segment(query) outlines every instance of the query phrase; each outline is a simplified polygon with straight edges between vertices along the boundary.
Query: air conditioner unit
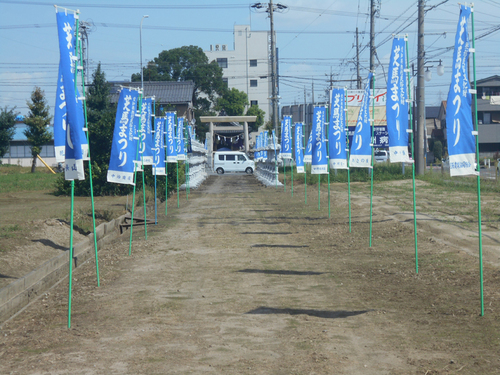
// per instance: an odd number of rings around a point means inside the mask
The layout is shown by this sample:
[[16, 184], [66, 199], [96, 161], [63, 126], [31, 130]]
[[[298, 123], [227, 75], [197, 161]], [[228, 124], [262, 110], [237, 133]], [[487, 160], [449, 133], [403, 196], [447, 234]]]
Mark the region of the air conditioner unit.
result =
[[221, 45], [217, 44], [215, 46], [215, 51], [219, 51], [220, 50], [220, 46]]
[[226, 51], [227, 49], [227, 45], [222, 45], [222, 51]]

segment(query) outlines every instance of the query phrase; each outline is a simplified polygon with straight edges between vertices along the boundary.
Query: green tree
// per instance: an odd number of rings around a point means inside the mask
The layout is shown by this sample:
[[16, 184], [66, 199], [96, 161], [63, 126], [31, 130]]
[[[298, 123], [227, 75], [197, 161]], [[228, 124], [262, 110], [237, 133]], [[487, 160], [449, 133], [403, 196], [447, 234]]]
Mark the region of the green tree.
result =
[[0, 108], [0, 159], [7, 153], [9, 149], [9, 145], [15, 133], [15, 119], [18, 113], [14, 111], [16, 107], [9, 109], [7, 105], [3, 108]]
[[47, 144], [52, 140], [52, 136], [47, 128], [49, 125], [52, 118], [49, 113], [50, 108], [47, 104], [44, 91], [38, 87], [35, 88], [31, 95], [31, 100], [26, 102], [30, 111], [24, 122], [28, 127], [24, 132], [30, 147], [33, 158], [31, 172], [35, 172], [37, 156], [40, 154], [42, 146]]
[[249, 131], [252, 132], [257, 131], [259, 127], [263, 125], [264, 124], [264, 120], [265, 112], [256, 105], [249, 107], [246, 114], [248, 116], [257, 116], [256, 122], [252, 123], [249, 123]]
[[216, 110], [221, 111], [223, 110], [227, 115], [232, 116], [239, 116], [243, 115], [245, 108], [248, 104], [248, 97], [246, 93], [238, 90], [236, 88], [232, 88], [229, 90], [227, 90], [217, 99]]
[[[193, 96], [193, 104], [198, 107], [198, 97], [200, 93], [205, 93], [212, 103], [216, 96], [221, 94], [225, 91], [226, 86], [222, 79], [222, 68], [218, 65], [216, 61], [209, 62], [208, 58], [200, 47], [190, 45], [163, 51], [143, 68], [143, 76], [145, 80], [152, 81], [185, 81], [192, 80], [195, 85], [195, 90]], [[136, 82], [141, 80], [140, 72], [131, 75], [131, 80]]]

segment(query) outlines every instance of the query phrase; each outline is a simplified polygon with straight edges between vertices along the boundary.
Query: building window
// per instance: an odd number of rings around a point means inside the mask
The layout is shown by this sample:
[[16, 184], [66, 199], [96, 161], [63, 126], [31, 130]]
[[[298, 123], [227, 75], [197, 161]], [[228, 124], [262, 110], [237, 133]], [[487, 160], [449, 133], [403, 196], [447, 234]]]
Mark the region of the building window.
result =
[[250, 87], [257, 87], [257, 80], [250, 80]]
[[256, 100], [251, 100], [250, 102], [250, 106], [258, 106], [258, 101]]
[[257, 60], [255, 59], [251, 59], [250, 61], [249, 59], [250, 65], [250, 67], [257, 67]]
[[217, 58], [217, 62], [220, 67], [223, 68], [227, 68], [228, 66], [228, 59], [226, 58]]

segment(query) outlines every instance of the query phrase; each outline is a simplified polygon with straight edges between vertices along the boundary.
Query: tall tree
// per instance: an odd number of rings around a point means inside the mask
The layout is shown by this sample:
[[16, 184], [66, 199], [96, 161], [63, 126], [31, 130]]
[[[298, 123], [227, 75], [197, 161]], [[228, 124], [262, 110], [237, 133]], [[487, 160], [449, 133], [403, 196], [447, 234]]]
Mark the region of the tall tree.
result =
[[[222, 68], [218, 65], [216, 61], [209, 62], [208, 58], [200, 47], [190, 45], [163, 51], [143, 68], [143, 74], [144, 80], [151, 81], [185, 81], [192, 80], [195, 85], [195, 90], [193, 100], [194, 105], [198, 106], [197, 99], [202, 92], [213, 102], [216, 96], [222, 94], [226, 88], [226, 84], [222, 81]], [[141, 80], [140, 72], [132, 75], [131, 79], [136, 82]]]
[[16, 106], [10, 109], [6, 105], [4, 108], [0, 108], [0, 159], [7, 153], [9, 149], [9, 145], [15, 133], [15, 119], [17, 115], [15, 111]]
[[245, 108], [248, 104], [248, 97], [246, 93], [236, 89], [237, 88], [231, 88], [230, 90], [226, 90], [221, 97], [217, 99], [216, 109], [219, 111], [224, 111], [227, 115], [232, 116], [239, 116], [243, 115]]
[[47, 103], [44, 91], [38, 87], [35, 88], [31, 95], [31, 100], [26, 102], [30, 111], [25, 119], [25, 123], [28, 127], [24, 132], [30, 147], [33, 158], [31, 172], [35, 172], [37, 156], [40, 154], [42, 146], [47, 144], [52, 140], [52, 136], [47, 128], [49, 125], [52, 118], [49, 113], [50, 108]]
[[264, 124], [264, 121], [265, 111], [261, 110], [258, 105], [255, 105], [248, 108], [246, 115], [249, 116], [257, 116], [256, 122], [252, 123], [249, 123], [249, 131], [254, 132], [252, 131], [257, 131], [260, 126]]

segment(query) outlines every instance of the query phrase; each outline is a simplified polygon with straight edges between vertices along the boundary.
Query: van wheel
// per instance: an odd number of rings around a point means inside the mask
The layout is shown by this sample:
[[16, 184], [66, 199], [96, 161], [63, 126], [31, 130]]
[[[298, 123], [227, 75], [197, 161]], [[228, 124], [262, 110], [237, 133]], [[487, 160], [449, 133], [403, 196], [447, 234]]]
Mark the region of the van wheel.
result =
[[216, 172], [218, 173], [216, 174], [224, 174], [224, 172], [223, 168], [219, 168], [221, 167], [217, 168]]
[[253, 169], [251, 167], [247, 167], [245, 171], [247, 174], [251, 174], [253, 173]]

